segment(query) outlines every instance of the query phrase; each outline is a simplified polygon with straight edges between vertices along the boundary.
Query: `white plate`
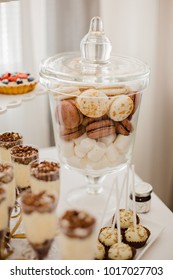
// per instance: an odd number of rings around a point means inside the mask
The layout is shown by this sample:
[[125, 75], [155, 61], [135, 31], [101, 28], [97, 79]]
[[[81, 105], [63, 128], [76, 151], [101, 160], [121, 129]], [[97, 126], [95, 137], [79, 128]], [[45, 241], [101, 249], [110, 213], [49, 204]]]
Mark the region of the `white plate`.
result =
[[[147, 241], [146, 245], [141, 248], [140, 248], [136, 250], [136, 254], [134, 258], [135, 260], [139, 260], [150, 247], [159, 236], [163, 230], [164, 230], [165, 226], [152, 221], [147, 219], [140, 216], [140, 224], [144, 226], [149, 229], [151, 234], [148, 240]], [[107, 226], [111, 226], [111, 221], [108, 221]]]
[[46, 90], [42, 85], [38, 83], [34, 90], [30, 92], [23, 94], [14, 95], [10, 95], [0, 94], [0, 114], [2, 114], [8, 110], [6, 109], [14, 108], [19, 106], [24, 102], [34, 99], [35, 97], [40, 96], [46, 92]]
[[[137, 252], [134, 259], [139, 260], [150, 247], [160, 235], [164, 229], [166, 227], [162, 225], [147, 219], [141, 218], [140, 216], [140, 224], [141, 224], [146, 227], [150, 230], [151, 234], [145, 246], [139, 249], [137, 249]], [[152, 251], [152, 248], [151, 249]]]

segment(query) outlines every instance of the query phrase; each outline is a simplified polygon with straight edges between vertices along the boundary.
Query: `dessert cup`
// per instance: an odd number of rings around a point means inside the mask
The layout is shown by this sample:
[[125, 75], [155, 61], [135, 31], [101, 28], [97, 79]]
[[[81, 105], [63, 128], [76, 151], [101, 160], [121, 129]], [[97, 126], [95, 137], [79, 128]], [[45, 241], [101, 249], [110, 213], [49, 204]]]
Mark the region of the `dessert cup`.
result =
[[97, 238], [96, 235], [96, 221], [94, 217], [84, 211], [74, 210], [67, 210], [59, 220], [60, 231], [59, 242], [60, 252], [62, 259], [67, 260], [90, 260], [94, 259], [95, 255], [95, 251]]
[[8, 211], [8, 226], [5, 237], [7, 242], [9, 242], [10, 226], [10, 218], [13, 210], [15, 206], [16, 198], [16, 188], [14, 176], [14, 171], [12, 163], [8, 162], [2, 162], [4, 163], [0, 163], [0, 184], [2, 183], [6, 191], [6, 196]]
[[8, 210], [7, 199], [5, 187], [1, 184], [0, 185], [0, 260], [4, 258], [3, 257], [2, 246], [6, 231], [6, 230], [8, 226]]
[[49, 194], [52, 194], [59, 198], [60, 188], [60, 166], [58, 162], [50, 160], [35, 160], [37, 161], [33, 161], [30, 165], [30, 179], [31, 189], [32, 193], [36, 194], [40, 192], [44, 191]]
[[0, 134], [0, 160], [3, 161], [7, 161], [11, 162], [11, 156], [10, 152], [12, 147], [23, 144], [23, 136], [21, 134], [14, 132], [3, 132], [5, 133]]
[[38, 259], [44, 259], [48, 253], [57, 231], [57, 218], [56, 214], [57, 200], [54, 195], [50, 195], [44, 192], [38, 194], [34, 194], [26, 192], [22, 194], [21, 202], [22, 201], [23, 218], [25, 231], [27, 239], [37, 255]]
[[12, 211], [15, 205], [16, 197], [16, 189], [15, 184], [14, 171], [12, 163], [8, 162], [2, 162], [4, 163], [0, 163], [0, 183], [3, 183], [5, 188], [6, 188], [7, 196], [7, 202], [9, 214], [9, 218], [10, 218]]
[[13, 147], [11, 150], [11, 157], [12, 163], [14, 167], [15, 180], [17, 188], [19, 192], [20, 193], [26, 190], [30, 191], [30, 163], [34, 160], [38, 159], [38, 148], [32, 145], [20, 145]]
[[[80, 46], [81, 53], [75, 53], [59, 54], [42, 61], [40, 69], [40, 80], [42, 84], [46, 86], [49, 92], [50, 104], [52, 116], [55, 140], [58, 151], [60, 162], [70, 169], [84, 175], [87, 181], [86, 185], [72, 190], [66, 198], [71, 207], [78, 206], [88, 211], [92, 208], [93, 212], [97, 215], [103, 215], [99, 205], [104, 205], [107, 196], [109, 192], [109, 188], [102, 185], [103, 180], [107, 174], [114, 173], [115, 175], [123, 169], [131, 161], [142, 94], [149, 82], [149, 67], [141, 61], [136, 59], [119, 55], [111, 55], [112, 46], [110, 41], [105, 35], [101, 18], [95, 16], [91, 21], [89, 32], [82, 40]], [[114, 199], [108, 207], [113, 211], [115, 208]]]

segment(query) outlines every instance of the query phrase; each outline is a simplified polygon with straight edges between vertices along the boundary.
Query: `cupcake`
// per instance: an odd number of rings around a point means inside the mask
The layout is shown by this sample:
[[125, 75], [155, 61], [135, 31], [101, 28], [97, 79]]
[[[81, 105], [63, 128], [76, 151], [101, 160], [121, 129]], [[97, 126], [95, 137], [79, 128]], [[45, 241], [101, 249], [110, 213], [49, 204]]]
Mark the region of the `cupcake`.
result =
[[0, 93], [3, 94], [12, 95], [23, 94], [32, 91], [35, 87], [37, 83], [36, 79], [32, 77], [29, 73], [16, 72], [14, 73], [6, 73], [0, 76]]
[[105, 255], [106, 251], [105, 250], [105, 246], [99, 241], [97, 241], [96, 249], [95, 258], [97, 260], [101, 260], [105, 259]]
[[[132, 210], [120, 209], [119, 214], [120, 212], [120, 226], [122, 234], [123, 236], [125, 231], [130, 225], [131, 227], [133, 224], [134, 219], [133, 218], [133, 212]], [[139, 224], [140, 220], [138, 215], [136, 215], [136, 223]], [[115, 222], [115, 227], [117, 227], [116, 223]]]
[[129, 245], [122, 242], [118, 243], [116, 243], [111, 246], [108, 251], [108, 259], [111, 260], [132, 260], [134, 258], [136, 251], [136, 249], [129, 246]]
[[119, 242], [118, 241], [118, 234], [117, 229], [110, 227], [105, 227], [101, 228], [98, 238], [98, 239], [104, 246], [109, 247], [115, 243]]
[[141, 225], [135, 225], [137, 226], [131, 225], [124, 233], [124, 242], [135, 248], [139, 248], [143, 247], [146, 243], [150, 235], [150, 233], [149, 229]]
[[[110, 247], [114, 244], [118, 242], [118, 230], [116, 228], [108, 227], [105, 227], [101, 228], [98, 238], [99, 242], [104, 246], [105, 250], [105, 259], [107, 259], [108, 255], [108, 251]], [[121, 238], [122, 240], [122, 235]]]

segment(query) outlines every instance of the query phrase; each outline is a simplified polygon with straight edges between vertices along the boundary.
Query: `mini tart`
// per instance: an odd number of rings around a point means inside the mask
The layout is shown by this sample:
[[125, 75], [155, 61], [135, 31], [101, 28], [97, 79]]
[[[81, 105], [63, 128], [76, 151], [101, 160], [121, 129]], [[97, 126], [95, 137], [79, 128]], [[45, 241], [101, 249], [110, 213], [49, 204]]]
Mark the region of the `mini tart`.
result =
[[151, 233], [150, 233], [149, 229], [141, 225], [138, 225], [134, 226], [130, 226], [124, 233], [124, 242], [129, 245], [137, 249], [143, 247], [146, 243]]
[[14, 73], [7, 73], [3, 74], [0, 78], [0, 94], [13, 95], [24, 94], [33, 90], [34, 90], [35, 87], [37, 83], [37, 80], [32, 77], [31, 76], [29, 73], [25, 73], [18, 72]]
[[132, 260], [134, 257], [136, 253], [136, 249], [132, 247], [129, 246], [129, 245], [122, 242], [120, 243], [116, 243], [111, 246], [108, 251], [108, 259], [111, 260]]

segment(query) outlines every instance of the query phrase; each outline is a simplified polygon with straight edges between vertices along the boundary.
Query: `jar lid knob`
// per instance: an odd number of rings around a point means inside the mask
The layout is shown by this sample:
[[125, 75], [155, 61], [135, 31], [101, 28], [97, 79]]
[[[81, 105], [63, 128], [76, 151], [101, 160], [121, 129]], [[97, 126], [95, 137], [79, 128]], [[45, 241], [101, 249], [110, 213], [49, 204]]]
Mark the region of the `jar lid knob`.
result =
[[105, 34], [102, 20], [101, 18], [97, 16], [92, 18], [90, 24], [89, 32], [87, 33], [81, 41], [80, 46], [81, 54], [81, 58], [83, 62], [94, 63], [107, 63], [110, 57], [112, 46], [111, 42]]

